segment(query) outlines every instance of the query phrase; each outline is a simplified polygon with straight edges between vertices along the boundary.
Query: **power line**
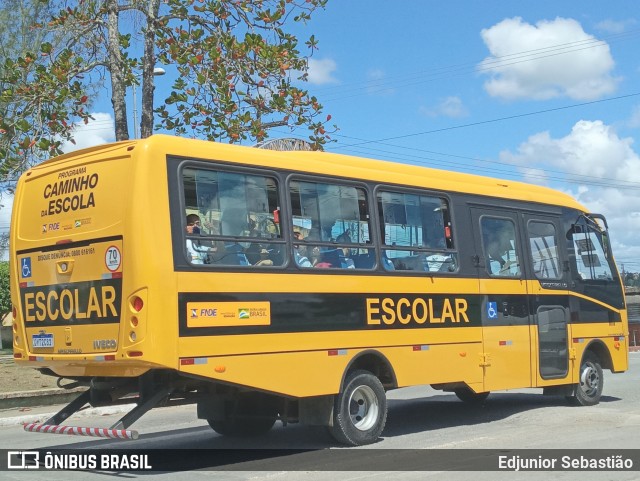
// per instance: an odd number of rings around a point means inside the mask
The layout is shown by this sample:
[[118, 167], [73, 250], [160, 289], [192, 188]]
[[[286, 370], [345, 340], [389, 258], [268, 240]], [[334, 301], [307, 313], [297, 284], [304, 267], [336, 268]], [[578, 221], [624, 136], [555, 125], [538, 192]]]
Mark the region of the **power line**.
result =
[[[594, 185], [609, 186], [622, 189], [627, 188], [634, 190], [640, 188], [640, 183], [636, 182], [582, 174], [569, 174], [569, 176], [575, 183], [580, 182]], [[510, 163], [453, 154], [434, 151], [413, 147], [402, 146], [397, 144], [392, 144], [384, 142], [376, 142], [381, 145], [406, 150], [473, 161], [488, 164], [495, 164], [499, 166], [512, 167], [522, 167]], [[403, 156], [406, 158], [416, 158], [426, 160], [431, 160], [438, 163], [449, 166], [462, 167], [467, 169], [471, 166], [459, 162], [449, 161], [433, 158], [427, 158], [421, 155], [420, 156], [367, 147], [365, 155], [370, 151], [379, 152], [396, 156]], [[542, 170], [546, 173], [557, 174], [565, 176], [567, 172], [547, 169], [537, 169]], [[530, 177], [546, 178], [551, 179], [566, 180], [566, 178], [559, 179], [555, 177], [530, 175]], [[335, 134], [334, 135], [356, 140], [366, 140], [350, 136]], [[507, 172], [503, 169], [492, 169], [498, 172]], [[474, 169], [479, 170], [486, 171], [487, 167]], [[350, 148], [348, 150], [360, 153], [363, 153]]]
[[340, 146], [337, 148], [342, 148], [358, 146], [373, 143], [379, 143], [387, 141], [400, 139], [440, 132], [453, 130], [499, 122], [509, 120], [537, 115], [585, 106], [628, 98], [640, 95], [640, 91], [630, 94], [614, 97], [553, 108], [524, 113], [481, 121], [447, 127], [425, 131], [390, 137], [374, 140], [370, 140], [353, 144], [349, 144], [345, 146]]
[[[334, 148], [328, 145], [327, 150], [346, 150], [361, 154], [362, 150], [354, 150], [354, 147], [359, 147], [373, 143], [401, 149], [463, 159], [512, 167], [519, 167], [502, 162], [431, 151], [424, 149], [409, 147], [388, 143], [387, 141], [444, 131], [458, 129], [519, 118], [600, 103], [628, 98], [640, 95], [640, 91], [620, 96], [532, 112], [530, 112], [443, 128], [374, 140], [368, 140], [334, 133], [334, 136], [357, 140], [360, 142], [343, 145], [339, 145]], [[563, 172], [544, 169], [537, 169], [543, 171], [545, 175], [530, 174], [529, 177], [550, 180], [568, 181], [577, 184], [583, 184], [627, 190], [640, 190], [640, 184], [636, 182], [578, 174], [567, 174]], [[369, 151], [376, 151], [392, 155], [396, 157], [401, 156], [416, 163], [423, 163], [429, 165], [425, 160], [478, 172], [480, 168], [454, 162], [448, 162], [444, 160], [408, 154], [404, 154], [368, 147]], [[495, 168], [491, 170], [502, 175], [507, 174], [513, 176], [513, 172]], [[563, 177], [552, 176], [547, 174], [559, 174]], [[487, 168], [483, 167], [481, 172], [486, 172]], [[363, 154], [368, 155], [368, 151]]]
[[[605, 47], [609, 45], [606, 41], [617, 42], [634, 38], [640, 34], [640, 28], [632, 31], [612, 35], [601, 39], [593, 37], [565, 43], [499, 56], [489, 57], [481, 62], [476, 61], [466, 62], [398, 76], [386, 77], [386, 78], [353, 83], [346, 86], [328, 87], [316, 89], [315, 93], [336, 92], [337, 97], [323, 99], [324, 103], [358, 96], [364, 93], [378, 93], [397, 88], [410, 86], [437, 80], [441, 80], [474, 72], [486, 72], [507, 66], [521, 63], [539, 60], [559, 55], [563, 55], [593, 48]], [[355, 92], [351, 95], [343, 95], [351, 92]]]
[[[395, 82], [401, 83], [419, 79], [425, 75], [434, 79], [446, 79], [453, 73], [469, 73], [477, 71], [490, 70], [509, 65], [501, 62], [518, 60], [519, 61], [532, 61], [549, 57], [549, 53], [557, 52], [553, 55], [560, 55], [590, 48], [595, 48], [607, 46], [607, 41], [613, 43], [634, 38], [640, 34], [640, 28], [598, 39], [594, 37], [518, 52], [499, 56], [489, 57], [489, 62], [484, 61], [484, 68], [477, 69], [479, 64], [477, 60], [400, 75], [393, 76], [362, 82], [355, 82], [350, 84], [316, 89], [316, 92], [328, 92], [345, 93], [366, 90], [370, 92], [377, 87], [383, 87], [372, 92], [388, 90], [398, 86], [385, 87], [383, 85]], [[426, 79], [416, 83], [422, 83], [430, 79]], [[413, 84], [405, 84], [404, 86]]]
[[[453, 167], [469, 172], [476, 172], [486, 175], [489, 173], [497, 174], [502, 177], [507, 178], [514, 178], [514, 180], [520, 180], [522, 175], [506, 169], [500, 168], [481, 166], [475, 166], [453, 162], [435, 158], [403, 153], [399, 153], [369, 148], [365, 151], [350, 148], [349, 151], [361, 155], [371, 155], [371, 150], [393, 155], [395, 159], [403, 159], [413, 163], [432, 167], [449, 169]], [[528, 175], [528, 178], [544, 180], [552, 180], [566, 182], [579, 185], [593, 185], [591, 186], [614, 188], [617, 190], [640, 190], [640, 183], [635, 183], [629, 182], [625, 184], [615, 179], [602, 179], [592, 176], [585, 176], [573, 174], [566, 174], [563, 172], [538, 169], [546, 173], [544, 175], [532, 173]], [[520, 167], [510, 164], [482, 159], [471, 159], [483, 162], [493, 163], [508, 167]], [[548, 173], [557, 174], [559, 175], [548, 175]], [[421, 149], [413, 149], [417, 151], [421, 151]]]

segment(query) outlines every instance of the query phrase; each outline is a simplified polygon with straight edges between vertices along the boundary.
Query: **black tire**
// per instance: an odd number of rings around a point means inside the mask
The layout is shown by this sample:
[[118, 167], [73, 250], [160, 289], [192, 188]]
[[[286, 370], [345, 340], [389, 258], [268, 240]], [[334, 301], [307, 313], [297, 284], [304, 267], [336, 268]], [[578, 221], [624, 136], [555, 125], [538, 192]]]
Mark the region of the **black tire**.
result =
[[356, 370], [348, 374], [344, 382], [343, 390], [334, 398], [333, 426], [328, 427], [331, 434], [339, 443], [355, 446], [370, 444], [377, 441], [383, 430], [386, 423], [387, 413], [387, 402], [384, 389], [379, 379], [368, 371]]
[[225, 419], [208, 419], [207, 421], [211, 428], [218, 434], [231, 437], [245, 437], [256, 436], [268, 432], [274, 425], [277, 418], [277, 414], [273, 408], [259, 395], [252, 395], [248, 396], [244, 396], [233, 402], [228, 403]]
[[485, 392], [477, 393], [472, 390], [468, 387], [462, 387], [454, 390], [455, 395], [462, 401], [468, 404], [477, 405], [485, 404], [484, 403], [491, 392]]
[[579, 382], [576, 386], [574, 395], [571, 399], [576, 403], [583, 406], [591, 406], [599, 403], [602, 393], [604, 384], [604, 380], [602, 368], [599, 359], [595, 354], [588, 352], [583, 357], [580, 368], [579, 378]]

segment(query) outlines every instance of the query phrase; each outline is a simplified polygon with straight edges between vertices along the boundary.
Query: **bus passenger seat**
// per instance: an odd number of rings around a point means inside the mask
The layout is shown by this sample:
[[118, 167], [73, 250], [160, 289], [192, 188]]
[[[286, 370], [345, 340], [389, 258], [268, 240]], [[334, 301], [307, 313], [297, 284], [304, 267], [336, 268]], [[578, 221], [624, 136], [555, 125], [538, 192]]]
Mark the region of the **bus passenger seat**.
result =
[[353, 257], [354, 264], [356, 268], [361, 269], [370, 269], [374, 267], [375, 261], [375, 250], [371, 249], [367, 249], [367, 253], [355, 255]]
[[221, 255], [212, 260], [212, 263], [222, 265], [237, 265], [246, 266], [250, 265], [248, 260], [241, 245], [237, 244], [225, 244], [225, 248]]
[[341, 250], [339, 249], [332, 249], [321, 252], [321, 263], [329, 264], [333, 268], [339, 268], [343, 265], [340, 258]]

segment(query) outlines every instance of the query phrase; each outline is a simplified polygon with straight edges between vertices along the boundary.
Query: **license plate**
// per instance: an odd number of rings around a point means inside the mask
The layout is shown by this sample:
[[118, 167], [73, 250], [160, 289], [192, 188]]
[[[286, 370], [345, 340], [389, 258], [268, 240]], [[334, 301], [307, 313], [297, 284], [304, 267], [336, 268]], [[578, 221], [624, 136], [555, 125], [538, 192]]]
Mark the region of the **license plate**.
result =
[[32, 335], [32, 348], [50, 348], [54, 347], [54, 338], [53, 334], [41, 334], [37, 335]]

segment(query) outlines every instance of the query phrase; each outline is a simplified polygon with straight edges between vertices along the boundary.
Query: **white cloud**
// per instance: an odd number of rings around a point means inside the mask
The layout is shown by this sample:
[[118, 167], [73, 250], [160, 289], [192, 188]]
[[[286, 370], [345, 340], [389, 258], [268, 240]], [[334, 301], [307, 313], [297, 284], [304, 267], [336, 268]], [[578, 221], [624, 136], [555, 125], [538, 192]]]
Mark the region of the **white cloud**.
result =
[[479, 71], [490, 76], [483, 86], [491, 96], [509, 99], [531, 99], [542, 100], [565, 96], [578, 100], [592, 100], [614, 92], [620, 79], [613, 77], [611, 73], [615, 65], [607, 44], [586, 33], [578, 22], [572, 19], [558, 18], [552, 21], [542, 20], [531, 26], [519, 17], [504, 20], [490, 28], [481, 30], [481, 35], [491, 55], [478, 65]]
[[[4, 233], [8, 232], [10, 224], [14, 197], [13, 195], [5, 192], [0, 199], [0, 233]], [[8, 251], [2, 251], [0, 254], [0, 260], [4, 261], [8, 260]]]
[[640, 105], [638, 105], [633, 108], [631, 115], [629, 119], [626, 123], [627, 126], [631, 128], [640, 128]]
[[[531, 136], [517, 148], [516, 152], [505, 151], [500, 154], [501, 160], [520, 166], [524, 170], [525, 180], [536, 183], [544, 183], [568, 192], [591, 211], [604, 214], [608, 220], [614, 245], [614, 252], [619, 262], [640, 258], [640, 239], [637, 234], [640, 230], [640, 190], [636, 188], [640, 180], [640, 156], [633, 150], [633, 139], [619, 137], [612, 127], [600, 121], [582, 121], [576, 123], [568, 135], [555, 139], [546, 131]], [[564, 182], [558, 178], [571, 178], [571, 183]], [[637, 184], [629, 187], [629, 182]]]
[[11, 213], [13, 202], [13, 195], [6, 192], [4, 192], [0, 198], [0, 229], [9, 225]]
[[395, 94], [396, 90], [387, 83], [387, 75], [385, 71], [381, 69], [370, 69], [366, 74], [367, 82], [366, 92], [371, 95], [379, 95], [386, 96]]
[[620, 138], [611, 126], [606, 125], [601, 121], [589, 121], [581, 120], [574, 125], [570, 134], [560, 139], [553, 139], [548, 132], [543, 132], [532, 135], [529, 139], [518, 147], [518, 153], [502, 152], [501, 159], [520, 165], [540, 167], [546, 165], [556, 170], [560, 169], [565, 172], [580, 175], [589, 176], [590, 180], [609, 179], [615, 181], [621, 181], [640, 182], [640, 159], [637, 154], [632, 148], [633, 138]]
[[80, 123], [76, 123], [75, 128], [74, 139], [76, 143], [64, 142], [61, 149], [66, 153], [85, 148], [108, 143], [115, 141], [115, 130], [113, 117], [107, 113], [92, 113], [93, 120], [89, 120], [88, 124]]
[[534, 184], [540, 184], [547, 185], [549, 182], [549, 177], [547, 172], [543, 169], [536, 168], [530, 167], [520, 168], [523, 176], [523, 181]]
[[430, 117], [439, 117], [441, 116], [453, 118], [459, 118], [468, 116], [468, 112], [460, 98], [456, 96], [450, 96], [443, 99], [433, 108], [421, 107], [420, 112]]
[[385, 79], [386, 75], [385, 71], [384, 71], [380, 69], [372, 69], [367, 72], [367, 76], [368, 80], [375, 81], [381, 80]]
[[312, 84], [319, 85], [332, 84], [339, 83], [338, 79], [333, 76], [333, 74], [337, 69], [337, 65], [335, 61], [331, 59], [318, 59], [310, 58], [308, 62], [308, 82]]
[[596, 24], [595, 27], [598, 30], [610, 34], [617, 34], [625, 32], [627, 28], [636, 24], [636, 19], [628, 19], [620, 21], [616, 21], [611, 19], [606, 19]]

